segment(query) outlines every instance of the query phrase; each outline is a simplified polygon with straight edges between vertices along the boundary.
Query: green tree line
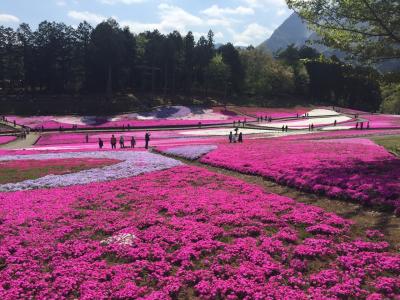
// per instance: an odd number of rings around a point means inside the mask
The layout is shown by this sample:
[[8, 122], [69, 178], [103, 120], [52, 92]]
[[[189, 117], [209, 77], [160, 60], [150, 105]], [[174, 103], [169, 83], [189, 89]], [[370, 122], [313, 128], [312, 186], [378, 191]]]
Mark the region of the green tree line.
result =
[[141, 93], [174, 97], [176, 95], [214, 97], [221, 101], [234, 101], [244, 104], [252, 102], [263, 105], [321, 104], [326, 103], [375, 110], [380, 106], [379, 75], [371, 69], [346, 65], [334, 58], [325, 58], [311, 48], [305, 47], [298, 49], [292, 45], [282, 51], [275, 57], [254, 47], [243, 49], [235, 48], [231, 42], [216, 48], [213, 31], [195, 41], [192, 31], [183, 36], [177, 31], [167, 34], [162, 34], [157, 30], [134, 34], [126, 27], [122, 29], [115, 20], [110, 19], [93, 27], [85, 21], [75, 28], [61, 23], [44, 21], [33, 31], [28, 24], [21, 24], [16, 30], [0, 26], [0, 88], [3, 96], [20, 94], [32, 99], [41, 95], [58, 95], [62, 94], [77, 95], [103, 95], [104, 101], [112, 99], [113, 95], [127, 93]]

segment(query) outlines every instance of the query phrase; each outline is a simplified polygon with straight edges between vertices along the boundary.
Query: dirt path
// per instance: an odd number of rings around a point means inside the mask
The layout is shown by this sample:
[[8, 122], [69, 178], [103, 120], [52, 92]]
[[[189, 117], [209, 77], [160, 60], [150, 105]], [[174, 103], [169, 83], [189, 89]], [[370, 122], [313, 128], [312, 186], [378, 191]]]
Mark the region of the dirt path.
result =
[[26, 139], [22, 139], [18, 138], [16, 140], [6, 144], [0, 145], [0, 149], [21, 149], [30, 147], [35, 144], [35, 143], [38, 139], [40, 136], [39, 134], [35, 133], [29, 133], [31, 134], [27, 135]]
[[354, 238], [365, 236], [366, 229], [377, 229], [384, 233], [387, 241], [391, 244], [394, 251], [400, 251], [400, 218], [391, 213], [376, 211], [355, 203], [326, 197], [300, 191], [293, 188], [281, 185], [257, 175], [248, 175], [225, 169], [211, 166], [195, 161], [190, 161], [182, 158], [172, 157], [187, 164], [207, 169], [216, 173], [222, 174], [238, 178], [247, 182], [263, 187], [265, 191], [294, 199], [300, 202], [317, 206], [323, 208], [325, 211], [332, 212], [344, 218], [349, 219], [355, 222], [351, 232]]

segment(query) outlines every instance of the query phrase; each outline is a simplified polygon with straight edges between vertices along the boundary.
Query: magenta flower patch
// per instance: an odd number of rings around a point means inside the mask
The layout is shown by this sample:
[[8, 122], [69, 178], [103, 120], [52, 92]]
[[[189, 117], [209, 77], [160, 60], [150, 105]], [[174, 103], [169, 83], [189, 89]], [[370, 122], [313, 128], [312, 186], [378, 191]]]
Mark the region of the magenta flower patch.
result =
[[371, 232], [371, 238], [353, 240], [348, 236], [352, 223], [334, 214], [313, 206], [302, 204], [288, 198], [264, 192], [261, 188], [236, 179], [189, 166], [178, 166], [165, 170], [107, 182], [96, 182], [82, 186], [0, 193], [0, 298], [7, 300], [20, 298], [37, 299], [175, 299], [188, 296], [203, 299], [282, 299], [395, 298], [399, 296], [398, 279], [400, 272], [400, 256], [389, 252], [388, 243], [376, 241], [377, 232]]

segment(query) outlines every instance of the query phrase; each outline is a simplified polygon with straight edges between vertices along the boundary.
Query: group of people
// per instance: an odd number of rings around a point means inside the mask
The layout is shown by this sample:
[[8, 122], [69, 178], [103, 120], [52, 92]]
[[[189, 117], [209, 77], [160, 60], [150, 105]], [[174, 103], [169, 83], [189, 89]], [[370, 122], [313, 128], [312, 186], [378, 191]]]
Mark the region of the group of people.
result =
[[239, 127], [242, 125], [242, 127], [244, 127], [247, 121], [246, 118], [242, 121], [238, 120], [239, 121], [233, 121], [233, 126], [236, 127], [236, 126]]
[[288, 132], [288, 125], [284, 126], [286, 125], [282, 125], [282, 132]]
[[[364, 122], [356, 122], [356, 129], [360, 129], [363, 130], [364, 128]], [[368, 122], [367, 121], [366, 129], [369, 129], [370, 127], [370, 123]]]
[[314, 131], [314, 124], [312, 123], [313, 124], [309, 124], [308, 130], [310, 131]]
[[[119, 144], [121, 149], [128, 148], [135, 148], [137, 142], [134, 136], [131, 137], [130, 142], [130, 146], [126, 146], [125, 143], [125, 138], [121, 135], [119, 139]], [[114, 134], [113, 134], [110, 139], [111, 148], [113, 149], [117, 149], [117, 139]], [[145, 148], [148, 149], [150, 140], [150, 133], [146, 132], [145, 137]], [[101, 150], [104, 146], [104, 141], [100, 138], [99, 137], [98, 142], [99, 147]], [[89, 140], [89, 137], [87, 133], [86, 135], [86, 140], [87, 144]]]
[[229, 134], [229, 143], [243, 143], [243, 134], [242, 132], [238, 133], [238, 127], [236, 127], [234, 131], [235, 131], [235, 134], [232, 133], [232, 130]]
[[272, 117], [264, 116], [266, 117], [261, 116], [259, 117], [257, 117], [257, 122], [259, 122], [266, 121], [270, 123], [273, 120]]

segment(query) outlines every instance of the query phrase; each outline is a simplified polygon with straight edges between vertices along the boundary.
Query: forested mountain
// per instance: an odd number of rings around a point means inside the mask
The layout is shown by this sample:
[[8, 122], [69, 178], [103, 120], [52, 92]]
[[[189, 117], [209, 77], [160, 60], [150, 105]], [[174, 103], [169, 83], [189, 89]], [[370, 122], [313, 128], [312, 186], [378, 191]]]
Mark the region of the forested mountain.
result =
[[273, 33], [270, 38], [265, 41], [261, 44], [259, 46], [260, 49], [268, 51], [273, 54], [280, 50], [286, 49], [289, 45], [294, 44], [294, 46], [299, 47], [303, 46], [305, 43], [311, 36], [314, 33], [308, 29], [306, 25], [298, 15], [297, 13], [294, 13], [286, 19]]
[[[270, 38], [269, 38], [257, 47], [274, 55], [278, 52], [286, 49], [289, 45], [293, 45], [298, 48], [306, 45], [311, 47], [328, 57], [335, 56], [341, 59], [345, 59], [347, 55], [343, 52], [325, 46], [319, 43], [320, 38], [317, 33], [309, 29], [307, 25], [307, 22], [303, 21], [297, 13], [292, 13], [273, 33]], [[384, 62], [378, 63], [375, 65], [378, 70], [382, 72], [388, 72], [395, 71], [400, 69], [400, 60], [389, 60]]]

